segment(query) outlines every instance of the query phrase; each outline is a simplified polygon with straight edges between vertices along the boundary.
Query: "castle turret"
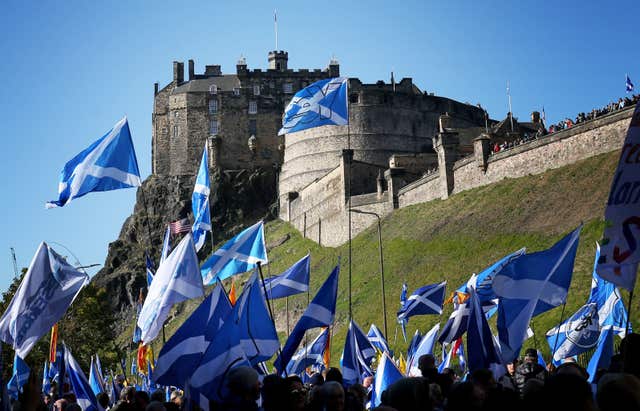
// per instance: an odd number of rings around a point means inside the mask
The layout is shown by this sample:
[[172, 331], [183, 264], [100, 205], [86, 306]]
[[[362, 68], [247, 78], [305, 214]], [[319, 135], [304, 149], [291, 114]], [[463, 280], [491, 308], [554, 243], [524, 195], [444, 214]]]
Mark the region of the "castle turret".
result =
[[269, 69], [273, 70], [282, 71], [287, 71], [288, 56], [288, 52], [283, 51], [279, 51], [270, 51], [268, 55]]

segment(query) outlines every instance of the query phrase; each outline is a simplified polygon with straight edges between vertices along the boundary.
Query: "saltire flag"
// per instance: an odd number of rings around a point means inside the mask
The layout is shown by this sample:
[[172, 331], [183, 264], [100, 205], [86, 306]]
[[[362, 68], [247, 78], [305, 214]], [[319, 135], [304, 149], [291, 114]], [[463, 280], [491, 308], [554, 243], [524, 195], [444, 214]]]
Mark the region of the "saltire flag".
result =
[[144, 301], [144, 296], [142, 288], [139, 290], [139, 294], [135, 309], [136, 311], [133, 338], [132, 336], [132, 341], [137, 344], [141, 342], [141, 337], [142, 331], [138, 325], [137, 321], [140, 315]]
[[188, 218], [182, 218], [182, 219], [171, 222], [169, 224], [170, 233], [173, 235], [176, 235], [189, 232], [191, 231], [192, 226], [190, 223]]
[[371, 363], [376, 355], [376, 350], [371, 344], [366, 336], [356, 323], [351, 319], [345, 340], [345, 344], [342, 356], [341, 364], [344, 384], [348, 386], [356, 384], [362, 381], [363, 376], [370, 376], [374, 374], [371, 368]]
[[598, 311], [598, 317], [601, 329], [613, 328], [615, 334], [622, 338], [626, 336], [626, 326], [628, 317], [626, 308], [618, 289], [614, 284], [604, 279], [597, 274], [597, 263], [599, 259], [600, 251], [600, 247], [596, 243], [596, 256], [594, 265], [591, 290], [588, 302], [596, 303]]
[[160, 266], [169, 255], [171, 251], [170, 241], [171, 235], [171, 230], [170, 225], [167, 225], [164, 236], [163, 241], [163, 246], [161, 251], [160, 264]]
[[608, 369], [614, 354], [614, 337], [615, 331], [611, 328], [607, 328], [600, 334], [597, 347], [592, 356], [588, 364], [587, 369], [589, 375], [588, 382], [593, 383], [598, 370], [601, 369]]
[[48, 366], [49, 362], [45, 360], [44, 365], [43, 373], [42, 388], [42, 393], [45, 394], [49, 394], [49, 393], [51, 389], [51, 379], [49, 375], [49, 368]]
[[441, 314], [443, 305], [446, 285], [446, 281], [441, 283], [424, 286], [416, 290], [411, 294], [397, 314], [399, 321], [403, 320], [415, 315], [436, 314]]
[[382, 357], [377, 369], [374, 379], [374, 384], [371, 399], [371, 408], [377, 407], [381, 404], [382, 398], [382, 393], [395, 382], [403, 378], [403, 374], [396, 366], [393, 361], [387, 353], [383, 353]]
[[574, 356], [587, 351], [593, 348], [597, 345], [600, 333], [600, 329], [597, 306], [595, 303], [588, 303], [583, 306], [574, 314], [561, 324], [548, 331], [546, 335], [547, 341], [553, 354], [553, 360], [555, 364], [559, 363], [562, 359]]
[[267, 360], [279, 349], [279, 342], [275, 327], [269, 315], [256, 270], [244, 287], [242, 294], [205, 352], [198, 367], [193, 373], [190, 384], [202, 394], [211, 400], [218, 401], [225, 395], [224, 379], [228, 371], [233, 368], [241, 365], [254, 366], [259, 363]]
[[66, 373], [69, 379], [72, 389], [76, 396], [76, 401], [78, 405], [80, 405], [83, 411], [99, 411], [97, 400], [87, 379], [80, 367], [68, 348], [64, 346], [64, 352], [66, 368]]
[[31, 370], [23, 359], [16, 352], [14, 356], [13, 369], [12, 376], [7, 385], [7, 388], [9, 396], [14, 399], [18, 399], [19, 392], [22, 392], [22, 388], [28, 381]]
[[280, 275], [268, 278], [264, 282], [268, 298], [273, 299], [282, 298], [294, 295], [308, 291], [309, 287], [310, 267], [310, 254], [307, 254]]
[[193, 242], [192, 235], [188, 233], [164, 262], [159, 266], [136, 324], [141, 328], [141, 339], [146, 345], [156, 337], [168, 315], [173, 304], [204, 295], [204, 290], [198, 267], [198, 260]]
[[[443, 361], [439, 364], [438, 369], [438, 373], [442, 373], [446, 368], [450, 368], [451, 360], [454, 354], [454, 346], [452, 345], [447, 353], [446, 348], [444, 344], [442, 347], [442, 351], [444, 355]], [[458, 341], [460, 340], [455, 340]]]
[[91, 192], [106, 191], [141, 186], [140, 174], [128, 124], [127, 118], [125, 117], [102, 137], [93, 143], [89, 147], [78, 154], [66, 164], [61, 172], [58, 190], [59, 199], [45, 203], [47, 208], [62, 207], [70, 202]]
[[264, 265], [268, 263], [265, 241], [263, 221], [259, 222], [241, 232], [213, 253], [202, 265], [200, 269], [203, 280], [205, 285], [210, 285], [214, 283], [218, 280], [223, 280], [237, 274], [246, 272], [256, 267], [258, 262]]
[[348, 78], [344, 77], [325, 79], [315, 82], [296, 93], [288, 104], [283, 115], [282, 127], [277, 134], [282, 135], [320, 126], [333, 125], [347, 125], [349, 121], [347, 93]]
[[339, 269], [339, 265], [337, 265], [325, 281], [303, 314], [290, 334], [280, 354], [274, 363], [278, 374], [282, 374], [286, 366], [291, 359], [303, 338], [306, 331], [313, 328], [330, 326], [334, 321], [337, 296]]
[[475, 290], [471, 286], [470, 290], [470, 310], [467, 334], [468, 367], [470, 372], [480, 369], [489, 369], [493, 371], [496, 380], [503, 375], [506, 370], [502, 364], [501, 355], [499, 349], [496, 345], [489, 325], [486, 318]]
[[100, 392], [106, 392], [103, 379], [98, 369], [98, 367], [92, 355], [91, 360], [89, 376], [89, 380], [88, 381], [93, 393], [97, 396]]
[[146, 258], [146, 268], [147, 286], [150, 287], [154, 277], [154, 265], [151, 259], [147, 253]]
[[324, 366], [324, 355], [329, 336], [329, 328], [325, 327], [311, 343], [306, 346], [301, 347], [295, 355], [291, 359], [286, 369], [286, 375], [301, 375], [309, 366], [321, 370]]
[[415, 349], [409, 357], [408, 355], [407, 370], [407, 374], [410, 376], [422, 376], [421, 372], [418, 367], [419, 365], [419, 360], [422, 355], [433, 354], [434, 349], [440, 327], [440, 323], [436, 323], [425, 335], [419, 342]]
[[636, 106], [621, 152], [618, 165], [614, 175], [605, 213], [604, 219], [606, 223], [601, 244], [601, 253], [597, 268], [597, 272], [602, 278], [628, 290], [632, 291], [635, 284], [638, 264], [640, 260], [639, 236], [640, 218], [640, 205], [636, 198], [635, 190], [630, 188], [637, 185], [637, 177], [640, 173], [640, 164], [629, 159], [635, 158], [636, 147], [640, 146], [640, 101]]
[[384, 352], [390, 353], [390, 351], [387, 340], [379, 328], [375, 324], [371, 324], [367, 336], [371, 344], [379, 351]]
[[120, 396], [120, 388], [117, 386], [115, 378], [113, 374], [113, 372], [111, 372], [111, 391], [109, 396], [110, 398], [110, 405], [114, 404], [119, 400]]
[[[466, 370], [466, 361], [464, 351], [464, 346], [462, 340], [463, 339], [459, 339], [454, 343], [454, 347], [453, 352], [458, 356], [459, 366], [463, 374]], [[495, 342], [495, 337], [494, 340]]]
[[[512, 362], [518, 355], [522, 344], [525, 340], [531, 318], [562, 304], [566, 299], [572, 275], [575, 258], [582, 225], [560, 240], [549, 249], [519, 257], [507, 265], [500, 273], [496, 274], [493, 283], [493, 290], [499, 298], [498, 317], [497, 324], [501, 349], [504, 363]], [[468, 350], [472, 349], [467, 342]]]
[[[403, 283], [402, 286], [400, 298], [400, 308], [402, 309], [406, 303], [407, 299], [407, 297], [408, 287], [406, 283]], [[402, 318], [397, 320], [400, 325], [401, 325], [401, 329], [404, 341], [406, 342], [407, 341], [406, 330], [406, 326], [408, 321], [406, 318]]]
[[634, 90], [634, 85], [628, 75], [625, 75], [626, 79], [625, 84], [625, 89], [628, 94]]
[[57, 323], [52, 326], [51, 331], [50, 343], [49, 352], [49, 362], [53, 364], [56, 360], [57, 341], [58, 339], [58, 325]]
[[421, 341], [422, 340], [422, 336], [419, 330], [417, 328], [410, 342], [407, 351], [407, 358], [410, 359], [415, 351], [415, 350]]
[[204, 353], [227, 317], [231, 311], [232, 307], [221, 286], [217, 286], [193, 312], [163, 346], [157, 358], [153, 381], [157, 384], [168, 386], [174, 386], [185, 389], [185, 383], [191, 376], [192, 371], [196, 369]]
[[438, 340], [441, 344], [450, 343], [460, 338], [467, 330], [470, 310], [468, 298], [463, 302], [458, 302], [454, 300], [454, 309], [444, 326]]
[[42, 242], [32, 260], [28, 270], [4, 314], [0, 320], [0, 340], [12, 346], [20, 357], [25, 358], [37, 341], [60, 320], [83, 286], [89, 282], [88, 275], [77, 270], [46, 244]]
[[205, 145], [192, 196], [192, 210], [194, 217], [194, 222], [192, 229], [196, 250], [199, 251], [204, 246], [207, 231], [211, 232], [212, 229], [209, 202], [210, 186], [207, 149]]

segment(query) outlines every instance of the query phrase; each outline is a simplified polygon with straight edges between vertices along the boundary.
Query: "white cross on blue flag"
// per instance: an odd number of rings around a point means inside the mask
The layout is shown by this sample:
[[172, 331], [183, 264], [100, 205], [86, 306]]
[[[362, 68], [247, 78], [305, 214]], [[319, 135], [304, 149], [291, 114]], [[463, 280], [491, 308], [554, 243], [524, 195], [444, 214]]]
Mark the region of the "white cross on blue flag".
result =
[[210, 184], [209, 177], [207, 147], [204, 148], [202, 157], [192, 197], [192, 209], [194, 217], [194, 222], [192, 229], [196, 251], [199, 251], [205, 243], [206, 232], [212, 230], [209, 204]]
[[351, 320], [348, 329], [341, 361], [344, 384], [348, 386], [361, 382], [364, 375], [373, 375], [371, 368], [371, 363], [376, 354], [376, 351], [369, 341], [367, 337], [355, 322]]
[[80, 366], [72, 355], [69, 349], [64, 345], [64, 352], [66, 371], [68, 377], [73, 391], [76, 396], [76, 403], [85, 411], [98, 411], [98, 405], [97, 400], [85, 375]]
[[348, 113], [347, 90], [348, 78], [339, 77], [318, 81], [297, 92], [285, 109], [282, 126], [278, 135], [286, 134], [326, 125], [348, 125]]
[[424, 286], [414, 291], [409, 297], [402, 308], [398, 311], [397, 316], [399, 321], [403, 320], [415, 315], [436, 314], [441, 314], [444, 300], [446, 281], [441, 283]]
[[287, 297], [308, 291], [309, 286], [310, 266], [310, 254], [308, 254], [298, 261], [280, 275], [269, 278], [264, 281], [266, 291], [269, 299], [275, 299]]
[[126, 116], [102, 137], [77, 155], [65, 165], [60, 175], [59, 190], [59, 199], [46, 203], [46, 208], [62, 207], [70, 202], [91, 192], [106, 191], [141, 186], [140, 174], [128, 124]]

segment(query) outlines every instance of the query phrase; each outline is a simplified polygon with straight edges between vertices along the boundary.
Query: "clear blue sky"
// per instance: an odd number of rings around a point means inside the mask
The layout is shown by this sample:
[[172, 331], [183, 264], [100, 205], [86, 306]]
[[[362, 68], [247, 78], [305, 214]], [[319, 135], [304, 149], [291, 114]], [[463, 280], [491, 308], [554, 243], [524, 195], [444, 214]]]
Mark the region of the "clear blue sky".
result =
[[15, 247], [20, 268], [28, 265], [40, 241], [58, 242], [71, 249], [83, 264], [104, 263], [108, 243], [117, 239], [122, 223], [132, 210], [136, 195], [133, 189], [87, 195], [61, 209], [44, 210], [45, 201], [57, 198], [58, 176], [63, 164], [105, 132], [127, 113], [143, 178], [149, 175], [153, 82], [159, 82], [161, 88], [172, 79], [172, 60], [196, 60], [196, 72], [204, 72], [204, 64], [221, 64], [224, 72], [234, 72], [237, 59], [243, 53], [250, 68], [266, 68], [268, 51], [274, 49], [273, 11], [278, 10], [279, 48], [288, 51], [290, 68], [324, 68], [333, 54], [340, 60], [342, 74], [369, 82], [388, 80], [392, 69], [397, 79], [410, 76], [421, 89], [463, 101], [483, 104], [493, 118], [504, 118], [507, 110], [506, 81], [510, 80], [514, 114], [523, 120], [544, 105], [548, 120], [552, 121], [600, 106], [623, 95], [625, 72], [640, 86], [640, 50], [636, 23], [640, 8], [638, 0], [607, 1], [537, 1], [533, 2], [495, 1], [403, 1], [322, 2], [252, 1], [151, 2], [39, 1], [4, 0], [0, 17], [0, 111], [3, 117], [2, 138], [4, 146], [0, 172], [3, 176], [1, 211], [4, 219], [0, 237], [0, 290], [5, 290], [14, 273], [9, 248]]

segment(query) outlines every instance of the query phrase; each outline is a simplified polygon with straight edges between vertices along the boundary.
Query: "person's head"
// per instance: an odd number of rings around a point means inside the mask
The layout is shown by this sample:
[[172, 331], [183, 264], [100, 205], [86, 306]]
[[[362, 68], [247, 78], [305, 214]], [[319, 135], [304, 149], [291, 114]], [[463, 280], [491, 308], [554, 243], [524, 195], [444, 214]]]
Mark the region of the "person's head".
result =
[[260, 393], [260, 385], [259, 376], [256, 370], [248, 366], [242, 366], [231, 369], [226, 376], [226, 384], [230, 392], [233, 396], [247, 400], [258, 400]]
[[486, 369], [478, 369], [471, 373], [470, 380], [474, 386], [478, 388], [482, 392], [485, 397], [489, 391], [495, 388], [497, 384], [493, 374], [490, 370]]
[[554, 370], [555, 375], [563, 374], [574, 375], [583, 379], [587, 380], [589, 376], [588, 372], [581, 366], [575, 362], [564, 362], [556, 368], [555, 372]]
[[166, 397], [166, 393], [163, 389], [158, 389], [153, 392], [152, 393], [150, 397], [150, 402], [154, 402], [154, 401], [162, 403], [165, 401]]
[[293, 375], [295, 376], [290, 376], [285, 379], [285, 390], [287, 397], [287, 409], [292, 410], [304, 410], [307, 400], [307, 391], [299, 376]]
[[429, 386], [424, 378], [415, 377], [413, 378], [403, 378], [390, 385], [382, 394], [382, 404], [390, 406], [400, 411], [426, 410], [430, 410], [432, 406], [430, 398]]
[[51, 401], [51, 395], [49, 394], [44, 394], [43, 397], [43, 403], [44, 401], [45, 405], [48, 405]]
[[62, 398], [57, 400], [56, 400], [53, 405], [53, 411], [66, 411], [67, 405], [68, 405], [68, 401], [66, 399]]
[[261, 392], [262, 400], [262, 405], [265, 411], [274, 411], [284, 409], [285, 400], [286, 396], [285, 383], [284, 379], [274, 373], [269, 375], [265, 376], [262, 382]]
[[76, 403], [69, 403], [66, 408], [66, 411], [83, 411], [80, 405]]
[[135, 394], [136, 392], [135, 387], [129, 386], [123, 388], [120, 394], [120, 399], [124, 402], [128, 403], [132, 403], [134, 402]]
[[150, 400], [148, 393], [144, 391], [136, 391], [134, 398], [135, 398], [136, 407], [140, 410], [142, 410], [146, 409], [147, 405], [149, 404]]
[[537, 362], [538, 357], [537, 354], [537, 350], [532, 348], [530, 348], [525, 351], [524, 360], [525, 363], [532, 363]]
[[513, 375], [514, 374], [518, 364], [518, 360], [516, 359], [513, 360], [513, 361], [506, 364], [506, 368], [509, 375]]
[[109, 397], [106, 393], [102, 392], [101, 392], [96, 395], [96, 398], [99, 404], [105, 409], [108, 407], [109, 403]]
[[[321, 393], [322, 403], [326, 411], [343, 411], [345, 404], [345, 393], [341, 383], [334, 381], [327, 381], [320, 387]], [[327, 378], [329, 375], [327, 373]]]
[[183, 396], [181, 391], [177, 389], [171, 392], [170, 397], [170, 402], [176, 405], [180, 408], [182, 406], [183, 400]]
[[329, 368], [326, 374], [325, 379], [326, 382], [333, 381], [338, 382], [341, 386], [343, 382], [343, 378], [342, 374], [339, 369], [335, 368], [331, 367], [333, 368]]
[[346, 401], [349, 405], [346, 409], [359, 410], [364, 410], [366, 405], [367, 397], [367, 389], [363, 385], [355, 384], [350, 386], [347, 390]]
[[324, 382], [324, 378], [321, 373], [315, 372], [310, 378], [308, 382], [309, 386], [313, 388], [313, 387], [322, 385]]
[[435, 361], [435, 357], [430, 354], [426, 354], [419, 357], [418, 366], [423, 376], [425, 376], [430, 372], [432, 372], [435, 368], [436, 370]]
[[585, 379], [573, 374], [557, 374], [548, 378], [545, 382], [540, 394], [541, 398], [554, 399], [546, 403], [545, 408], [546, 411], [575, 410], [594, 411], [596, 410], [590, 385]]
[[596, 398], [597, 403], [600, 411], [616, 411], [624, 409], [640, 409], [640, 379], [630, 374], [618, 373], [610, 373], [605, 375], [599, 380]]

